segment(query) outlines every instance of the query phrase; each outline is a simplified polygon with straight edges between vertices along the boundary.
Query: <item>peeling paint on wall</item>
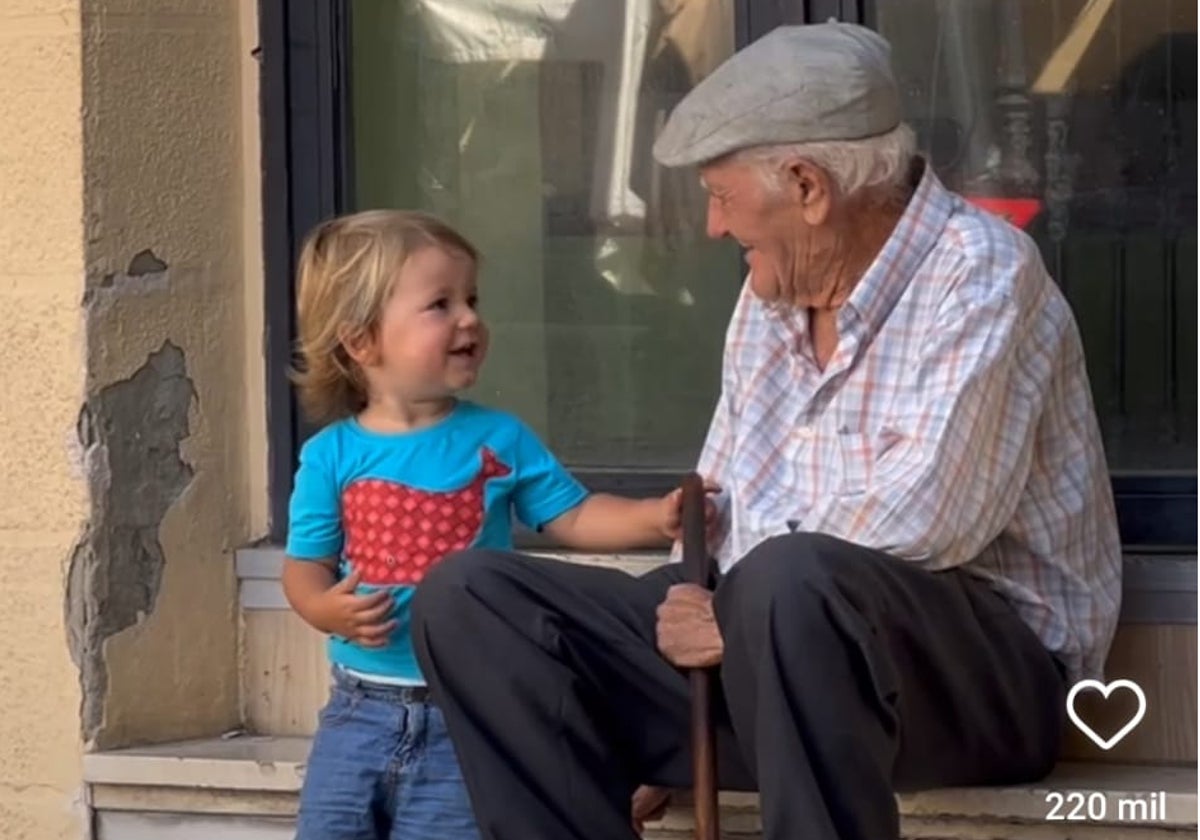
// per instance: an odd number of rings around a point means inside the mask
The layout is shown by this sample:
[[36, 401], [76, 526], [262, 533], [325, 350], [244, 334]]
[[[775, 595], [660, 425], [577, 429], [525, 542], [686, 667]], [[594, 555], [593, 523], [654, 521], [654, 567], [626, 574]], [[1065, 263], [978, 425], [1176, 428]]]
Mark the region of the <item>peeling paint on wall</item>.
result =
[[144, 293], [165, 290], [169, 282], [167, 271], [169, 265], [157, 256], [151, 249], [145, 249], [135, 254], [124, 273], [107, 273], [84, 290], [82, 306], [91, 307], [104, 303], [115, 295], [127, 293]]
[[164, 515], [192, 480], [193, 467], [182, 459], [180, 445], [189, 434], [188, 415], [195, 392], [182, 349], [168, 341], [130, 378], [106, 386], [88, 400], [78, 418], [77, 433], [84, 452], [93, 508], [88, 528], [71, 556], [66, 602], [67, 621], [72, 658], [80, 668], [83, 700], [82, 719], [84, 739], [91, 741], [102, 721], [107, 680], [103, 644], [110, 636], [136, 624], [153, 611], [162, 576], [164, 556], [157, 532]]
[[156, 256], [151, 249], [144, 249], [136, 254], [131, 260], [126, 272], [128, 276], [133, 277], [164, 272], [167, 268], [167, 264]]

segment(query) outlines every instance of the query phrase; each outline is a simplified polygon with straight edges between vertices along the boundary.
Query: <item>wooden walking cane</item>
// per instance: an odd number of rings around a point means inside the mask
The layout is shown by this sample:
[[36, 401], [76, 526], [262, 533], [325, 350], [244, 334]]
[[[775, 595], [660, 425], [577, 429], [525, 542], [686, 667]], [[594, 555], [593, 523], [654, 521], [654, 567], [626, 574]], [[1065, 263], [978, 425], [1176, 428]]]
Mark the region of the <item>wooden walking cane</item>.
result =
[[[719, 822], [718, 818], [715, 737], [710, 708], [710, 674], [704, 669], [694, 669], [689, 673], [691, 698], [691, 740], [693, 759], [693, 793], [696, 840], [719, 840]], [[706, 542], [705, 509], [705, 491], [701, 477], [695, 472], [685, 475], [682, 484], [682, 560], [687, 581], [708, 588], [709, 559]]]

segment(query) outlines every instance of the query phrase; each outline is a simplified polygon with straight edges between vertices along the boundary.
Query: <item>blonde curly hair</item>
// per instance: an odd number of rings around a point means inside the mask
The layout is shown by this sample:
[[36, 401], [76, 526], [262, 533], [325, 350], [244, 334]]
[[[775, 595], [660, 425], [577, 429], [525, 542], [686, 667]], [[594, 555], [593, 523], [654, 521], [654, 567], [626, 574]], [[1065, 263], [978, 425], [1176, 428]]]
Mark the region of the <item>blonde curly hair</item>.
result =
[[436, 217], [415, 211], [381, 209], [364, 211], [327, 220], [316, 226], [305, 239], [297, 265], [298, 362], [291, 373], [303, 411], [315, 422], [326, 423], [359, 413], [366, 406], [368, 397], [365, 375], [345, 349], [347, 339], [374, 333], [402, 265], [415, 252], [426, 247], [439, 247], [465, 255], [477, 264], [480, 258], [474, 246], [461, 234]]

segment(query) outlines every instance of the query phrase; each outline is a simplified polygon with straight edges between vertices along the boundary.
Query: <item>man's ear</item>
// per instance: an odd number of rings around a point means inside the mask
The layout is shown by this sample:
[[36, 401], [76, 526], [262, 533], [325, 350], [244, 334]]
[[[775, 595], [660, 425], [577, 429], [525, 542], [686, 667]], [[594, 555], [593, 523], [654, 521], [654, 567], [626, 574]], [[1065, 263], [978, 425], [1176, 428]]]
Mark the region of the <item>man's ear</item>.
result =
[[363, 328], [352, 328], [344, 326], [338, 329], [338, 337], [342, 347], [354, 362], [363, 367], [376, 363], [378, 356], [378, 348], [371, 330]]
[[828, 174], [823, 170], [802, 159], [794, 159], [786, 164], [788, 179], [797, 197], [803, 219], [810, 226], [822, 225], [829, 216], [833, 195], [833, 184]]

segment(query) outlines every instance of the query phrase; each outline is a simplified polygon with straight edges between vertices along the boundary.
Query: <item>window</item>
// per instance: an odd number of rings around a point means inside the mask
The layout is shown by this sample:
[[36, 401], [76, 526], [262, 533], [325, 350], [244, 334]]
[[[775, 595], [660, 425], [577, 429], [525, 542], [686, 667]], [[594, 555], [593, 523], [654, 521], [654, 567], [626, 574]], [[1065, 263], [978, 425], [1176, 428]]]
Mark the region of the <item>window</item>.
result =
[[1092, 388], [1118, 497], [1126, 543], [1194, 545], [1197, 429], [1196, 3], [1179, 0], [1003, 0], [997, 3], [956, 0], [875, 0], [873, 25], [893, 43], [893, 62], [905, 97], [905, 111], [940, 176], [951, 188], [1024, 224], [1071, 304], [1083, 338]]
[[422, 207], [442, 215], [468, 233], [485, 255], [480, 296], [495, 339], [476, 397], [526, 417], [558, 455], [592, 487], [659, 493], [695, 461], [717, 392], [721, 343], [743, 270], [735, 245], [704, 238], [704, 198], [693, 173], [661, 169], [649, 154], [655, 132], [676, 101], [733, 50], [781, 23], [837, 17], [875, 25], [891, 40], [907, 113], [936, 169], [949, 186], [1025, 224], [1075, 309], [1083, 336], [1127, 544], [1195, 545], [1196, 381], [1196, 168], [1196, 6], [1177, 0], [992, 0], [657, 0], [649, 2], [606, 0], [390, 0], [373, 3], [263, 0], [263, 36], [287, 39], [288, 65], [268, 69], [264, 85], [268, 282], [268, 352], [271, 377], [273, 531], [282, 537], [295, 452], [306, 434], [283, 378], [292, 328], [290, 268], [298, 238], [314, 222], [335, 212], [374, 206]]
[[287, 499], [298, 445], [310, 432], [298, 415], [285, 375], [294, 327], [291, 273], [300, 236], [315, 222], [339, 211], [384, 205], [426, 208], [445, 217], [474, 239], [485, 257], [481, 301], [493, 332], [493, 350], [475, 396], [518, 413], [535, 427], [557, 454], [590, 486], [636, 493], [664, 492], [697, 456], [717, 390], [724, 329], [740, 285], [742, 265], [736, 246], [704, 237], [704, 197], [694, 174], [656, 166], [649, 151], [658, 125], [695, 82], [736, 48], [782, 21], [776, 4], [765, 0], [612, 0], [486, 0], [388, 0], [376, 3], [261, 0], [262, 38], [281, 40], [289, 61], [264, 68], [265, 187], [272, 538], [285, 536]]
[[739, 290], [740, 257], [735, 243], [705, 239], [704, 196], [695, 174], [656, 166], [650, 153], [657, 127], [684, 93], [735, 50], [732, 0], [675, 3], [500, 0], [477, 4], [432, 0], [354, 5], [350, 20], [351, 208], [415, 207], [433, 211], [464, 231], [482, 251], [481, 309], [492, 331], [493, 347], [473, 396], [525, 418], [566, 465], [576, 469], [627, 470], [643, 466], [679, 472], [696, 459], [718, 384], [724, 328]]

